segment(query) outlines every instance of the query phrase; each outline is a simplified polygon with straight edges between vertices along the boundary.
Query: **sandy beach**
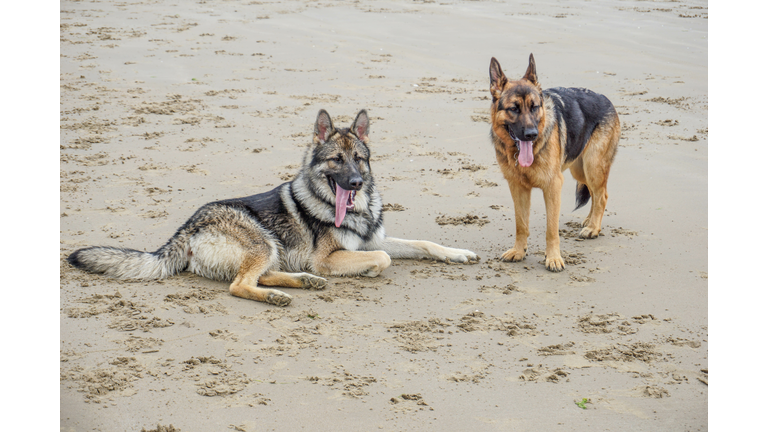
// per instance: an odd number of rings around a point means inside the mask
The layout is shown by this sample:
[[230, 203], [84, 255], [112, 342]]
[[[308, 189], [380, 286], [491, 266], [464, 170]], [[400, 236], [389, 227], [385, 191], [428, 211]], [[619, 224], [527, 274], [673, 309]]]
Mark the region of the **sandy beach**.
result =
[[[404, 431], [598, 431], [700, 431], [708, 429], [708, 3], [704, 1], [382, 1], [60, 1], [60, 430], [65, 431]], [[482, 258], [476, 265], [398, 260], [378, 278], [331, 278], [323, 291], [288, 289], [294, 300], [286, 309], [232, 297], [227, 285], [187, 273], [160, 281], [119, 281], [75, 270], [64, 259], [77, 248], [100, 245], [155, 251], [204, 203], [265, 192], [293, 178], [310, 139], [318, 110], [327, 109], [337, 125], [349, 126], [359, 109], [369, 110], [373, 172], [387, 208], [384, 222], [390, 236], [431, 241], [476, 252]], [[500, 255], [514, 244], [514, 206], [490, 141], [489, 61], [496, 56], [508, 77], [521, 77], [533, 52], [542, 87], [586, 87], [609, 97], [620, 114], [622, 136], [608, 185], [609, 199], [599, 239], [579, 240], [579, 226], [589, 208], [573, 211], [575, 182], [566, 171], [560, 220], [561, 248], [567, 269], [557, 274], [544, 269], [545, 213], [541, 191], [533, 191], [528, 257], [520, 263], [501, 262]]]

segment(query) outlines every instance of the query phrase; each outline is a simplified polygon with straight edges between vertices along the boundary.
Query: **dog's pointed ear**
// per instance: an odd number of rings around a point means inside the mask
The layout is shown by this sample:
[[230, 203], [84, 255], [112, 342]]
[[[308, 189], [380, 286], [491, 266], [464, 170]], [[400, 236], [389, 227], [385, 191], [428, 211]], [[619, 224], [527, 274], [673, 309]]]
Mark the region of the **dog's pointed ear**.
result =
[[499, 63], [495, 57], [492, 57], [489, 70], [490, 78], [490, 91], [494, 101], [498, 100], [501, 96], [501, 94], [507, 82], [507, 78], [503, 72]]
[[362, 141], [367, 144], [368, 142], [368, 136], [370, 123], [367, 111], [363, 108], [357, 115], [350, 128], [351, 131]]
[[536, 70], [536, 66], [534, 58], [532, 52], [529, 57], [529, 64], [523, 79], [525, 79], [537, 86], [539, 85]]
[[330, 115], [323, 109], [321, 109], [318, 114], [314, 127], [314, 131], [313, 142], [316, 144], [321, 144], [326, 142], [333, 132], [334, 128]]

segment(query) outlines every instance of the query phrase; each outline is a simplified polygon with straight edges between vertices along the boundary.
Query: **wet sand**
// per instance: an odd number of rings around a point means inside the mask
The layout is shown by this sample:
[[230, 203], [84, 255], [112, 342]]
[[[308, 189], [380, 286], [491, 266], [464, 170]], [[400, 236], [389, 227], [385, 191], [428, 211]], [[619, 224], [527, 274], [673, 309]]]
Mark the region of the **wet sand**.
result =
[[[708, 415], [708, 171], [707, 2], [539, 2], [514, 5], [487, 1], [359, 2], [210, 2], [61, 2], [60, 209], [60, 424], [61, 431], [222, 430], [707, 430]], [[310, 139], [315, 116], [322, 107], [342, 126], [364, 107], [371, 117], [372, 166], [385, 203], [387, 232], [394, 237], [424, 239], [477, 252], [483, 259], [476, 265], [455, 265], [426, 261], [397, 261], [378, 278], [333, 278], [323, 291], [288, 290], [294, 302], [285, 309], [229, 296], [228, 285], [187, 274], [156, 282], [116, 281], [74, 270], [63, 259], [75, 249], [95, 244], [155, 250], [200, 206], [211, 201], [264, 192], [292, 178]], [[545, 209], [540, 191], [534, 191], [528, 257], [518, 264], [498, 259], [514, 243], [514, 209], [489, 140], [488, 64], [496, 56], [508, 76], [523, 76], [529, 53], [534, 53], [542, 86], [586, 87], [609, 96], [622, 118], [622, 140], [609, 182], [609, 198], [600, 238], [581, 242], [577, 226], [589, 210], [573, 211], [575, 183], [567, 172], [560, 223], [565, 272], [552, 273], [543, 268]]]

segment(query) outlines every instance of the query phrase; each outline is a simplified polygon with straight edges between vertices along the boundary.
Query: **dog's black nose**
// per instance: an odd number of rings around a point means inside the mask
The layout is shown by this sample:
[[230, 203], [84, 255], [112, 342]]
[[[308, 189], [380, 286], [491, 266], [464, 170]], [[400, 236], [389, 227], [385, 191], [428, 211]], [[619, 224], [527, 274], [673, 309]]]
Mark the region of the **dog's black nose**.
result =
[[524, 131], [524, 137], [526, 141], [531, 141], [535, 140], [538, 136], [538, 130], [534, 128], [529, 128]]
[[363, 183], [363, 179], [360, 177], [354, 177], [350, 179], [349, 183], [351, 187], [355, 190], [360, 190], [362, 187]]

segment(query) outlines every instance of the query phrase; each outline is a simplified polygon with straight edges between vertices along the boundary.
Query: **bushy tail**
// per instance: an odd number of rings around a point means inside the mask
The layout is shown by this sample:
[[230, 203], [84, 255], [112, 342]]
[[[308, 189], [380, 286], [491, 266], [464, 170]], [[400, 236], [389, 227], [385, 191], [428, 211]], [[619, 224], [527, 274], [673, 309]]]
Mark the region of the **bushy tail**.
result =
[[131, 249], [111, 247], [90, 247], [77, 250], [66, 259], [73, 266], [92, 273], [97, 273], [120, 279], [161, 279], [177, 274], [186, 268], [189, 261], [187, 255], [190, 243], [178, 233], [156, 252], [144, 252]]
[[574, 211], [582, 207], [589, 202], [591, 196], [588, 188], [585, 184], [581, 183], [577, 183], [576, 190], [576, 206]]

